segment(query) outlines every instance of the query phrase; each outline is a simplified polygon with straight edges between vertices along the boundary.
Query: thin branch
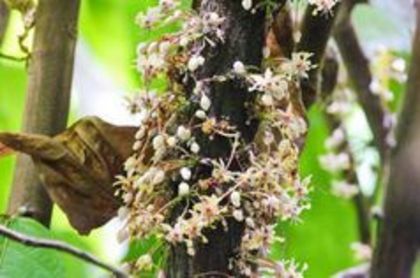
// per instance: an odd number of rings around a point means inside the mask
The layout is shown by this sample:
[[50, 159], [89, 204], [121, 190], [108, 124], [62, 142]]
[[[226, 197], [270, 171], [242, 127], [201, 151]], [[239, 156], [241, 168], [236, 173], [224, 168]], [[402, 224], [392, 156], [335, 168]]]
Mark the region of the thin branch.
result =
[[352, 9], [356, 3], [355, 1], [347, 1], [348, 4], [339, 21], [335, 29], [334, 36], [345, 66], [346, 66], [349, 78], [355, 89], [359, 101], [365, 113], [369, 125], [372, 131], [374, 139], [374, 143], [378, 150], [382, 161], [385, 163], [389, 147], [386, 141], [389, 130], [385, 127], [383, 123], [385, 115], [385, 110], [381, 101], [380, 97], [375, 95], [370, 89], [370, 85], [372, 81], [372, 74], [369, 66], [369, 62], [364, 53], [358, 40], [357, 35], [350, 21], [349, 17]]
[[3, 225], [0, 225], [0, 234], [12, 240], [20, 243], [24, 245], [29, 246], [48, 249], [51, 249], [67, 253], [80, 259], [97, 266], [108, 271], [112, 272], [116, 277], [120, 278], [124, 278], [129, 277], [124, 272], [108, 264], [101, 261], [94, 256], [88, 253], [60, 241], [52, 240], [41, 239], [29, 236], [23, 234], [10, 229]]
[[296, 51], [302, 51], [312, 53], [311, 60], [311, 64], [318, 66], [309, 72], [309, 78], [302, 80], [301, 84], [302, 88], [302, 97], [306, 108], [309, 108], [313, 104], [316, 99], [317, 93], [318, 92], [320, 68], [322, 68], [322, 61], [326, 50], [327, 44], [331, 36], [331, 32], [341, 4], [339, 2], [329, 14], [322, 14], [314, 15], [314, 11], [315, 7], [313, 5], [309, 5], [306, 10], [301, 27], [301, 38], [296, 47]]
[[27, 57], [18, 57], [2, 53], [0, 53], [0, 58], [3, 59], [9, 60], [15, 62], [22, 62], [27, 61]]

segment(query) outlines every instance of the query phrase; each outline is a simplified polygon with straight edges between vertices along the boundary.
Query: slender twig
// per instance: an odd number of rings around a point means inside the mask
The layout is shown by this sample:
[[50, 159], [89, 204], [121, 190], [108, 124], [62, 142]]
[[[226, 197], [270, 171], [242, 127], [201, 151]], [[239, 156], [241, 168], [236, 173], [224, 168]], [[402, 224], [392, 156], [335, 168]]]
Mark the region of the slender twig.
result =
[[345, 66], [346, 66], [349, 78], [355, 89], [359, 101], [365, 113], [369, 125], [372, 131], [374, 139], [374, 143], [377, 148], [381, 158], [382, 162], [386, 162], [387, 155], [389, 147], [386, 141], [389, 130], [383, 124], [385, 114], [385, 110], [381, 101], [380, 97], [375, 95], [370, 88], [372, 80], [372, 74], [369, 65], [369, 61], [364, 54], [353, 26], [349, 18], [352, 10], [357, 1], [351, 1], [343, 2], [349, 4], [343, 5], [345, 9], [340, 17], [334, 32], [334, 36]]
[[7, 238], [20, 243], [24, 245], [29, 246], [48, 249], [51, 249], [67, 253], [94, 265], [111, 272], [118, 278], [122, 278], [129, 277], [123, 271], [116, 268], [108, 264], [101, 261], [93, 255], [62, 242], [54, 240], [41, 239], [29, 236], [23, 234], [10, 229], [3, 225], [0, 225], [0, 234]]
[[23, 62], [27, 60], [27, 57], [18, 57], [2, 53], [0, 53], [0, 58], [3, 59], [4, 59], [16, 62]]

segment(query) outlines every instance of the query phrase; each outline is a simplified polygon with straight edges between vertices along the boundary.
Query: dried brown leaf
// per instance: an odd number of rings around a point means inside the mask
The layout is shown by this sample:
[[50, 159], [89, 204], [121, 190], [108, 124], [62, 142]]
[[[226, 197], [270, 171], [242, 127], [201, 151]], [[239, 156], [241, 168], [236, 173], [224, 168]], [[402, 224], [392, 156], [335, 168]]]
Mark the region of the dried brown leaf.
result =
[[131, 153], [131, 148], [134, 139], [135, 127], [119, 127], [111, 125], [95, 117], [90, 117], [82, 119], [62, 133], [52, 138], [47, 136], [30, 134], [0, 133], [0, 142], [9, 148], [31, 155], [47, 190], [53, 201], [59, 205], [67, 215], [72, 226], [82, 234], [88, 234], [92, 229], [102, 225], [115, 215], [120, 203], [114, 192], [113, 184], [115, 176], [123, 171], [123, 163]]

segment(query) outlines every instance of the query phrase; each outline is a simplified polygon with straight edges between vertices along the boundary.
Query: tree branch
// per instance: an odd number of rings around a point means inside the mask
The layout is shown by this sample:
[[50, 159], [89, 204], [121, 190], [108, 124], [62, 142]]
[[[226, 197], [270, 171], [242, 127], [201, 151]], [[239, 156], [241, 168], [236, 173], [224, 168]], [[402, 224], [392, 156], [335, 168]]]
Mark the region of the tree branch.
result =
[[339, 2], [329, 14], [322, 14], [314, 15], [314, 6], [310, 4], [307, 8], [303, 20], [301, 28], [301, 38], [296, 47], [296, 51], [302, 51], [312, 53], [311, 63], [317, 66], [309, 72], [309, 79], [303, 79], [301, 83], [302, 89], [302, 97], [306, 108], [308, 108], [315, 102], [318, 90], [320, 69], [322, 68], [322, 62], [335, 20], [341, 4]]
[[[80, 4], [79, 0], [68, 1], [56, 0], [43, 0], [38, 3], [35, 21], [36, 23], [32, 56], [29, 68], [29, 80], [23, 127], [23, 132], [50, 135], [55, 135], [65, 128], [69, 109], [70, 91], [72, 78], [78, 14]], [[15, 172], [12, 192], [9, 201], [8, 214], [20, 213], [23, 209], [27, 215], [36, 219], [47, 226], [50, 220], [52, 205], [48, 196], [39, 179], [38, 174], [29, 156], [19, 154]]]
[[101, 261], [94, 256], [88, 253], [60, 241], [52, 240], [41, 239], [25, 235], [8, 228], [4, 225], [0, 225], [0, 234], [12, 240], [20, 243], [27, 246], [37, 247], [40, 248], [51, 249], [67, 253], [78, 258], [95, 265], [101, 268], [111, 272], [118, 278], [123, 278], [128, 277], [124, 272], [108, 264]]
[[377, 148], [383, 163], [386, 159], [389, 147], [386, 141], [389, 130], [385, 127], [383, 123], [385, 115], [385, 111], [379, 96], [377, 96], [371, 91], [370, 86], [372, 79], [372, 74], [369, 67], [369, 61], [365, 56], [358, 40], [357, 35], [350, 21], [349, 17], [352, 9], [356, 3], [355, 1], [347, 1], [348, 5], [342, 5], [346, 8], [335, 29], [334, 37], [347, 70], [349, 78], [354, 87], [361, 106], [365, 113], [369, 125], [372, 131], [374, 139], [374, 143]]
[[378, 243], [375, 252], [371, 274], [373, 278], [411, 277], [413, 267], [420, 244], [420, 196], [420, 163], [418, 155], [420, 148], [420, 52], [420, 0], [416, 1], [417, 24], [412, 49], [412, 59], [408, 79], [406, 95], [397, 131], [397, 145], [391, 153], [390, 166], [390, 173], [385, 201], [384, 217], [382, 226], [379, 232]]
[[23, 62], [27, 60], [27, 58], [25, 57], [17, 57], [10, 55], [2, 53], [0, 53], [0, 58], [3, 59], [15, 62]]

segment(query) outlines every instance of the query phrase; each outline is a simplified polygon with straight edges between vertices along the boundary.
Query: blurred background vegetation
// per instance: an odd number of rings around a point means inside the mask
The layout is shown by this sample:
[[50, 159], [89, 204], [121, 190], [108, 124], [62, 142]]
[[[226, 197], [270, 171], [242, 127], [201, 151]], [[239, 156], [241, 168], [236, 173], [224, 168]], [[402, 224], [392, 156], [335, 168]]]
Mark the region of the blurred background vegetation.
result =
[[[77, 49], [70, 124], [82, 116], [95, 114], [113, 123], [133, 123], [124, 106], [124, 96], [138, 90], [140, 84], [135, 68], [136, 44], [157, 35], [139, 29], [134, 23], [135, 15], [157, 1], [150, 0], [83, 0], [79, 23], [79, 40]], [[311, 127], [307, 144], [302, 159], [301, 168], [304, 176], [313, 175], [312, 209], [304, 213], [302, 222], [279, 226], [279, 233], [286, 237], [286, 244], [273, 247], [272, 256], [279, 258], [293, 258], [298, 262], [307, 263], [309, 267], [305, 277], [329, 277], [340, 270], [357, 264], [350, 248], [351, 243], [357, 241], [357, 222], [354, 208], [351, 202], [333, 196], [330, 192], [330, 184], [332, 177], [319, 166], [318, 156], [325, 152], [323, 143], [328, 135], [326, 122], [319, 108], [314, 107], [310, 114]], [[40, 236], [61, 239], [93, 253], [107, 261], [117, 264], [124, 257], [127, 247], [116, 242], [118, 224], [116, 220], [86, 237], [81, 237], [72, 229], [62, 212], [55, 206], [51, 232], [28, 220], [20, 221], [10, 224], [18, 230]], [[375, 9], [364, 7], [357, 10], [355, 22], [367, 53], [379, 45], [384, 45], [403, 53], [409, 48], [410, 31], [405, 24], [410, 18], [402, 14], [390, 17], [385, 7]], [[27, 82], [27, 72], [24, 64], [0, 59], [0, 131], [19, 131], [21, 123]], [[36, 258], [38, 264], [32, 272], [32, 277], [104, 277], [103, 273], [93, 267], [66, 255], [58, 255], [52, 251], [42, 252], [32, 251], [29, 258]], [[12, 12], [5, 39], [0, 52], [16, 56], [22, 56], [17, 41], [17, 35], [22, 32], [22, 24], [20, 16], [17, 12]], [[14, 157], [0, 158], [0, 211], [5, 212], [13, 174]], [[365, 121], [359, 110], [354, 112], [358, 139], [368, 140], [370, 135], [366, 128], [361, 131], [359, 123]], [[5, 254], [0, 254], [1, 266], [13, 264]], [[400, 86], [393, 86], [392, 91], [398, 95], [404, 89]], [[7, 277], [7, 272], [3, 268], [0, 272], [0, 277]], [[381, 5], [393, 5], [391, 1], [382, 1]], [[15, 277], [25, 277], [24, 272], [20, 275], [14, 271]], [[22, 247], [15, 252], [28, 252]]]

